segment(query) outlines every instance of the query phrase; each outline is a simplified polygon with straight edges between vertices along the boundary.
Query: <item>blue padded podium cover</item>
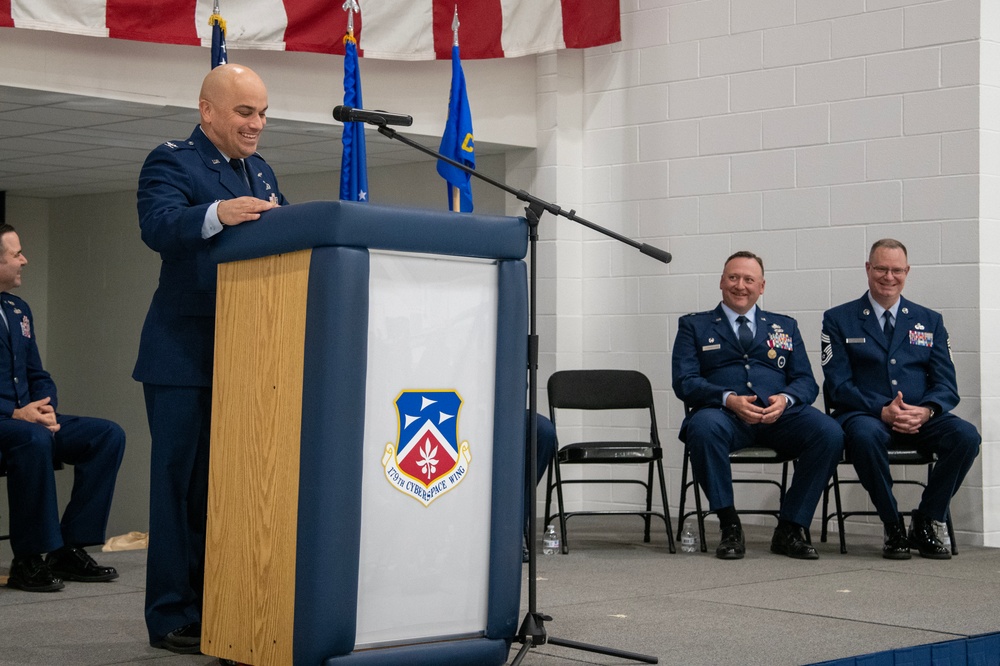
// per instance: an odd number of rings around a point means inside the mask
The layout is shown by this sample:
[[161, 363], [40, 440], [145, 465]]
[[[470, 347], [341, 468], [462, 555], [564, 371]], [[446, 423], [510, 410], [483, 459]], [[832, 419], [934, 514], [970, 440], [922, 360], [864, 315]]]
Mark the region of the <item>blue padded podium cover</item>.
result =
[[[303, 398], [295, 583], [294, 662], [298, 664], [317, 664], [330, 655], [347, 653], [354, 649], [361, 525], [361, 475], [364, 431], [365, 385], [367, 362], [367, 326], [357, 324], [368, 320], [369, 253], [362, 248], [322, 247], [312, 250], [306, 323]], [[328, 368], [336, 368], [337, 381], [328, 380]]]
[[499, 266], [499, 279], [494, 427], [492, 506], [491, 526], [489, 603], [486, 633], [487, 639], [509, 638], [515, 635], [518, 629], [522, 565], [520, 557], [523, 525], [524, 459], [524, 428], [523, 424], [527, 383], [527, 344], [508, 344], [514, 340], [526, 340], [528, 327], [527, 278], [526, 264], [522, 261], [500, 261]]
[[523, 218], [476, 215], [344, 201], [319, 201], [290, 205], [268, 211], [258, 220], [227, 229], [217, 236], [210, 256], [218, 263], [255, 258], [323, 246], [349, 246], [373, 249], [501, 259], [522, 259], [527, 251], [527, 226]]

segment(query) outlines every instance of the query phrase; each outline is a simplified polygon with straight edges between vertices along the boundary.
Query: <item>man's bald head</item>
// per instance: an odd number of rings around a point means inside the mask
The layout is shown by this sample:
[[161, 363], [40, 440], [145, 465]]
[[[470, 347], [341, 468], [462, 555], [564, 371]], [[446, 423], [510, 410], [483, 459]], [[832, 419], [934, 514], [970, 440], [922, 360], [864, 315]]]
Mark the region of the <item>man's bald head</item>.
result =
[[202, 128], [210, 140], [228, 157], [246, 158], [256, 152], [260, 135], [266, 123], [266, 112], [268, 105], [266, 86], [257, 74], [245, 66], [230, 63], [212, 69], [203, 81], [199, 97], [199, 106]]

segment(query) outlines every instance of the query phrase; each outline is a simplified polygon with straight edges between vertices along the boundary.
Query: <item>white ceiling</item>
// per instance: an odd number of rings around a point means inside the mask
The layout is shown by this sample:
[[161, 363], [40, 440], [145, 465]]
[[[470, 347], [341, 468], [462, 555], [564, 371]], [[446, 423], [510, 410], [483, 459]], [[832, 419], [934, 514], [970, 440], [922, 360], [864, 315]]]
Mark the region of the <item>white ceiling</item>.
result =
[[[118, 101], [108, 99], [0, 86], [0, 190], [15, 195], [49, 198], [130, 190], [135, 188], [140, 167], [151, 149], [161, 141], [187, 138], [198, 120], [197, 110]], [[259, 149], [279, 175], [338, 171], [340, 167], [342, 125], [331, 120], [328, 125], [269, 118]], [[367, 161], [369, 168], [431, 160], [419, 151], [370, 130], [366, 131]], [[497, 154], [504, 148], [477, 143], [477, 155]], [[438, 138], [406, 135], [410, 138], [436, 150]]]

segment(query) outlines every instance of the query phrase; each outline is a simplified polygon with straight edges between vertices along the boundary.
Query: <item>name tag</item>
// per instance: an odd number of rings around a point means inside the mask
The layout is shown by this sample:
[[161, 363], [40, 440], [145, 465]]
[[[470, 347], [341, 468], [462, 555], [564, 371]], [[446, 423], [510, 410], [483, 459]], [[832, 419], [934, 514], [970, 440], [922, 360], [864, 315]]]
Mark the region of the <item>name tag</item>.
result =
[[861, 337], [859, 338], [847, 338], [845, 342], [847, 344], [862, 344], [866, 343], [866, 338]]
[[702, 347], [702, 351], [710, 351], [717, 350], [721, 349], [721, 344], [715, 344], [711, 345], [706, 345]]

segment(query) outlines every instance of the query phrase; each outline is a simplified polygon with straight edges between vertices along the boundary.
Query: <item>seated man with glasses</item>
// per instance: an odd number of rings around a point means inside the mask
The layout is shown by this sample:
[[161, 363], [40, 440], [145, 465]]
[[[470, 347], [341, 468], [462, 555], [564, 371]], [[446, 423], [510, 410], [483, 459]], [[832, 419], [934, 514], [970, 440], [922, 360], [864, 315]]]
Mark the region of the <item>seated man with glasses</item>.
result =
[[[950, 559], [951, 553], [936, 536], [932, 521], [945, 521], [953, 498], [978, 454], [981, 438], [974, 426], [949, 412], [960, 402], [950, 342], [941, 314], [901, 297], [909, 269], [906, 247], [898, 240], [884, 239], [874, 242], [866, 266], [869, 290], [860, 298], [829, 310], [824, 314], [822, 336], [822, 366], [833, 415], [845, 430], [845, 449], [885, 526], [884, 558], [909, 560], [911, 547], [925, 558]], [[913, 512], [908, 535], [894, 498], [887, 451], [892, 447], [935, 452], [938, 458], [918, 506]]]

